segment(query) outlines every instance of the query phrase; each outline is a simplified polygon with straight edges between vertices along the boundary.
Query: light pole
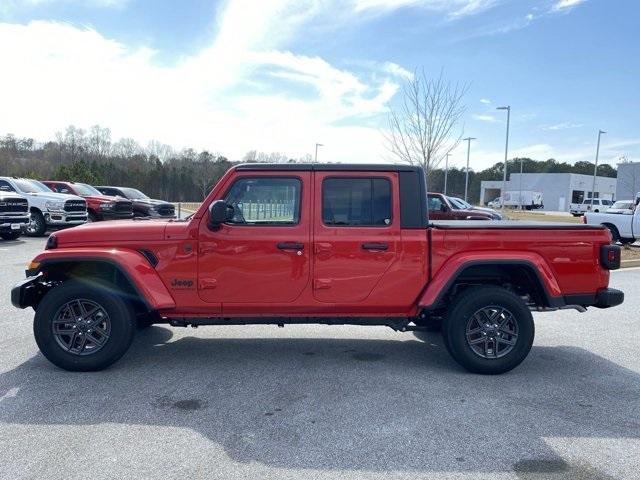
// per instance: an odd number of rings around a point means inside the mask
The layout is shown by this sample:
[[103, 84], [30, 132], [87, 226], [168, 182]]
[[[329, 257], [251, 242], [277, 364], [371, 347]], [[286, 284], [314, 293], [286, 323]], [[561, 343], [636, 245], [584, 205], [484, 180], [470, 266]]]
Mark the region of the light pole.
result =
[[318, 155], [318, 147], [321, 147], [325, 145], [318, 143], [316, 143], [315, 146], [315, 152], [314, 163], [317, 163]]
[[510, 116], [510, 106], [504, 106], [502, 107], [498, 107], [497, 110], [506, 110], [507, 112], [506, 138], [505, 147], [504, 165], [503, 180], [501, 200], [501, 209], [504, 210], [505, 197], [506, 189], [507, 167], [508, 149], [509, 136]]
[[598, 132], [597, 145], [595, 161], [593, 180], [591, 196], [591, 210], [593, 210], [593, 204], [595, 192], [596, 183], [596, 179], [598, 164], [600, 144], [601, 139], [601, 135], [607, 132], [600, 130]]
[[448, 172], [448, 168], [449, 158], [451, 154], [452, 153], [448, 152], [446, 153], [445, 168], [444, 187], [444, 195], [448, 194], [447, 193], [447, 186]]
[[470, 143], [471, 141], [477, 139], [473, 137], [469, 137], [462, 140], [467, 141], [468, 144], [467, 153], [466, 174], [465, 179], [465, 188], [464, 199], [467, 203], [468, 191], [469, 168], [470, 150]]

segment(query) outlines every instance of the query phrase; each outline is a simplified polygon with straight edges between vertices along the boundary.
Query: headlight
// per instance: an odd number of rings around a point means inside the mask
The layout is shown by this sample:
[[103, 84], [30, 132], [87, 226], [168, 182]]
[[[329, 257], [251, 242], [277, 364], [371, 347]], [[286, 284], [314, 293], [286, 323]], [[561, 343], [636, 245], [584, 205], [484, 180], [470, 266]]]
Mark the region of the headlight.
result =
[[65, 203], [61, 202], [50, 201], [45, 203], [45, 206], [48, 210], [53, 211], [63, 211], [64, 209], [64, 204]]
[[100, 204], [99, 207], [102, 210], [112, 210], [115, 206], [115, 204], [113, 203], [102, 203], [104, 204]]

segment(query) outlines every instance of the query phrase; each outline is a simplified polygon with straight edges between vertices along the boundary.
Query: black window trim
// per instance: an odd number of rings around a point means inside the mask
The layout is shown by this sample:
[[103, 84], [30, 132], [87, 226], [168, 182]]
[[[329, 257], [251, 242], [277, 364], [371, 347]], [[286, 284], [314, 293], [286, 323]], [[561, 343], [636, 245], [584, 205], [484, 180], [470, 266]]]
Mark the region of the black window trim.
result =
[[[326, 228], [391, 228], [394, 224], [394, 197], [393, 183], [387, 175], [331, 175], [323, 178], [320, 192], [321, 198], [321, 205], [320, 216], [322, 225]], [[391, 216], [389, 225], [340, 225], [326, 224], [324, 221], [324, 205], [325, 201], [324, 194], [324, 187], [325, 181], [331, 179], [361, 179], [365, 180], [380, 179], [384, 179], [389, 183], [390, 199], [390, 212]]]
[[[224, 192], [220, 199], [224, 201], [231, 190], [238, 181], [246, 179], [296, 179], [299, 183], [298, 204], [299, 212], [299, 217], [295, 223], [288, 223], [278, 222], [270, 223], [266, 222], [252, 223], [245, 223], [245, 224], [225, 222], [224, 224], [231, 227], [283, 227], [295, 227], [300, 225], [302, 221], [303, 210], [302, 207], [304, 182], [301, 176], [295, 175], [238, 175], [231, 184]], [[216, 201], [217, 199], [212, 200]]]

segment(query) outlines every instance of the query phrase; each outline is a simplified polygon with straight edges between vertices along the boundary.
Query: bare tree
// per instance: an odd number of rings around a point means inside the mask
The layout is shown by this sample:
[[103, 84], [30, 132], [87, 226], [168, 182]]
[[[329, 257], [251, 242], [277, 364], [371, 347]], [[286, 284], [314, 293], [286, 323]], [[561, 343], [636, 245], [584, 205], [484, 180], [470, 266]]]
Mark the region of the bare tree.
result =
[[463, 135], [462, 128], [456, 129], [466, 108], [462, 101], [468, 89], [468, 85], [449, 82], [445, 79], [442, 70], [437, 78], [428, 78], [424, 71], [416, 72], [411, 79], [407, 80], [402, 89], [402, 101], [398, 107], [390, 109], [388, 120], [388, 131], [384, 133], [387, 149], [399, 161], [422, 166], [428, 175], [437, 167], [446, 155], [458, 145]]
[[106, 156], [110, 153], [111, 145], [111, 132], [109, 128], [104, 128], [99, 125], [93, 125], [90, 129], [88, 144], [89, 152], [93, 155], [101, 158]]

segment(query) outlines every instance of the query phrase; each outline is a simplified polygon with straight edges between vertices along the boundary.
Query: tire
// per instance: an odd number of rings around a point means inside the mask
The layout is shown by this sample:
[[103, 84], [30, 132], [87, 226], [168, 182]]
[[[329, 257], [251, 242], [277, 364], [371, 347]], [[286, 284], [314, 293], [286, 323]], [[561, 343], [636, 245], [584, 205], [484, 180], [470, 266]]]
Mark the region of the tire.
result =
[[608, 224], [604, 224], [605, 227], [610, 231], [612, 238], [612, 243], [615, 243], [621, 241], [620, 235], [618, 230], [616, 226]]
[[41, 212], [37, 211], [31, 214], [31, 221], [27, 227], [26, 234], [31, 237], [35, 237], [44, 236], [46, 231], [47, 227], [44, 217]]
[[97, 222], [98, 221], [98, 217], [92, 212], [90, 211], [88, 212], [87, 223]]
[[634, 243], [635, 243], [636, 240], [635, 239], [625, 238], [619, 238], [618, 242], [619, 241], [622, 245], [630, 245]]
[[5, 240], [9, 241], [10, 240], [15, 240], [19, 238], [22, 234], [21, 232], [6, 232], [8, 233], [4, 233], [0, 234], [0, 237]]
[[[533, 344], [535, 330], [532, 316], [530, 310], [520, 297], [505, 289], [493, 286], [472, 287], [462, 291], [454, 300], [443, 323], [443, 333], [444, 343], [454, 360], [470, 372], [484, 374], [500, 374], [511, 370], [516, 367], [526, 358]], [[503, 312], [496, 319], [489, 332], [478, 332], [480, 323], [476, 319], [476, 313], [483, 318], [483, 324], [488, 325], [489, 317], [483, 316], [485, 312], [491, 315], [498, 312], [500, 308]], [[504, 323], [504, 328], [493, 328]], [[474, 346], [469, 342], [475, 342]]]
[[[43, 355], [56, 366], [69, 371], [98, 371], [110, 366], [124, 355], [132, 342], [135, 330], [135, 315], [130, 305], [114, 292], [109, 290], [107, 286], [101, 287], [77, 281], [68, 281], [49, 291], [38, 305], [34, 320], [34, 333], [36, 342]], [[102, 309], [102, 313], [86, 316], [98, 322], [104, 320], [99, 325], [74, 321], [80, 312], [76, 302], [82, 302], [85, 310], [90, 312], [95, 304]], [[62, 331], [69, 332], [56, 335], [54, 331], [54, 324]], [[64, 309], [71, 301], [73, 310]], [[70, 318], [64, 324], [60, 318]], [[92, 339], [102, 340], [102, 345]], [[72, 353], [74, 346], [77, 351]]]

